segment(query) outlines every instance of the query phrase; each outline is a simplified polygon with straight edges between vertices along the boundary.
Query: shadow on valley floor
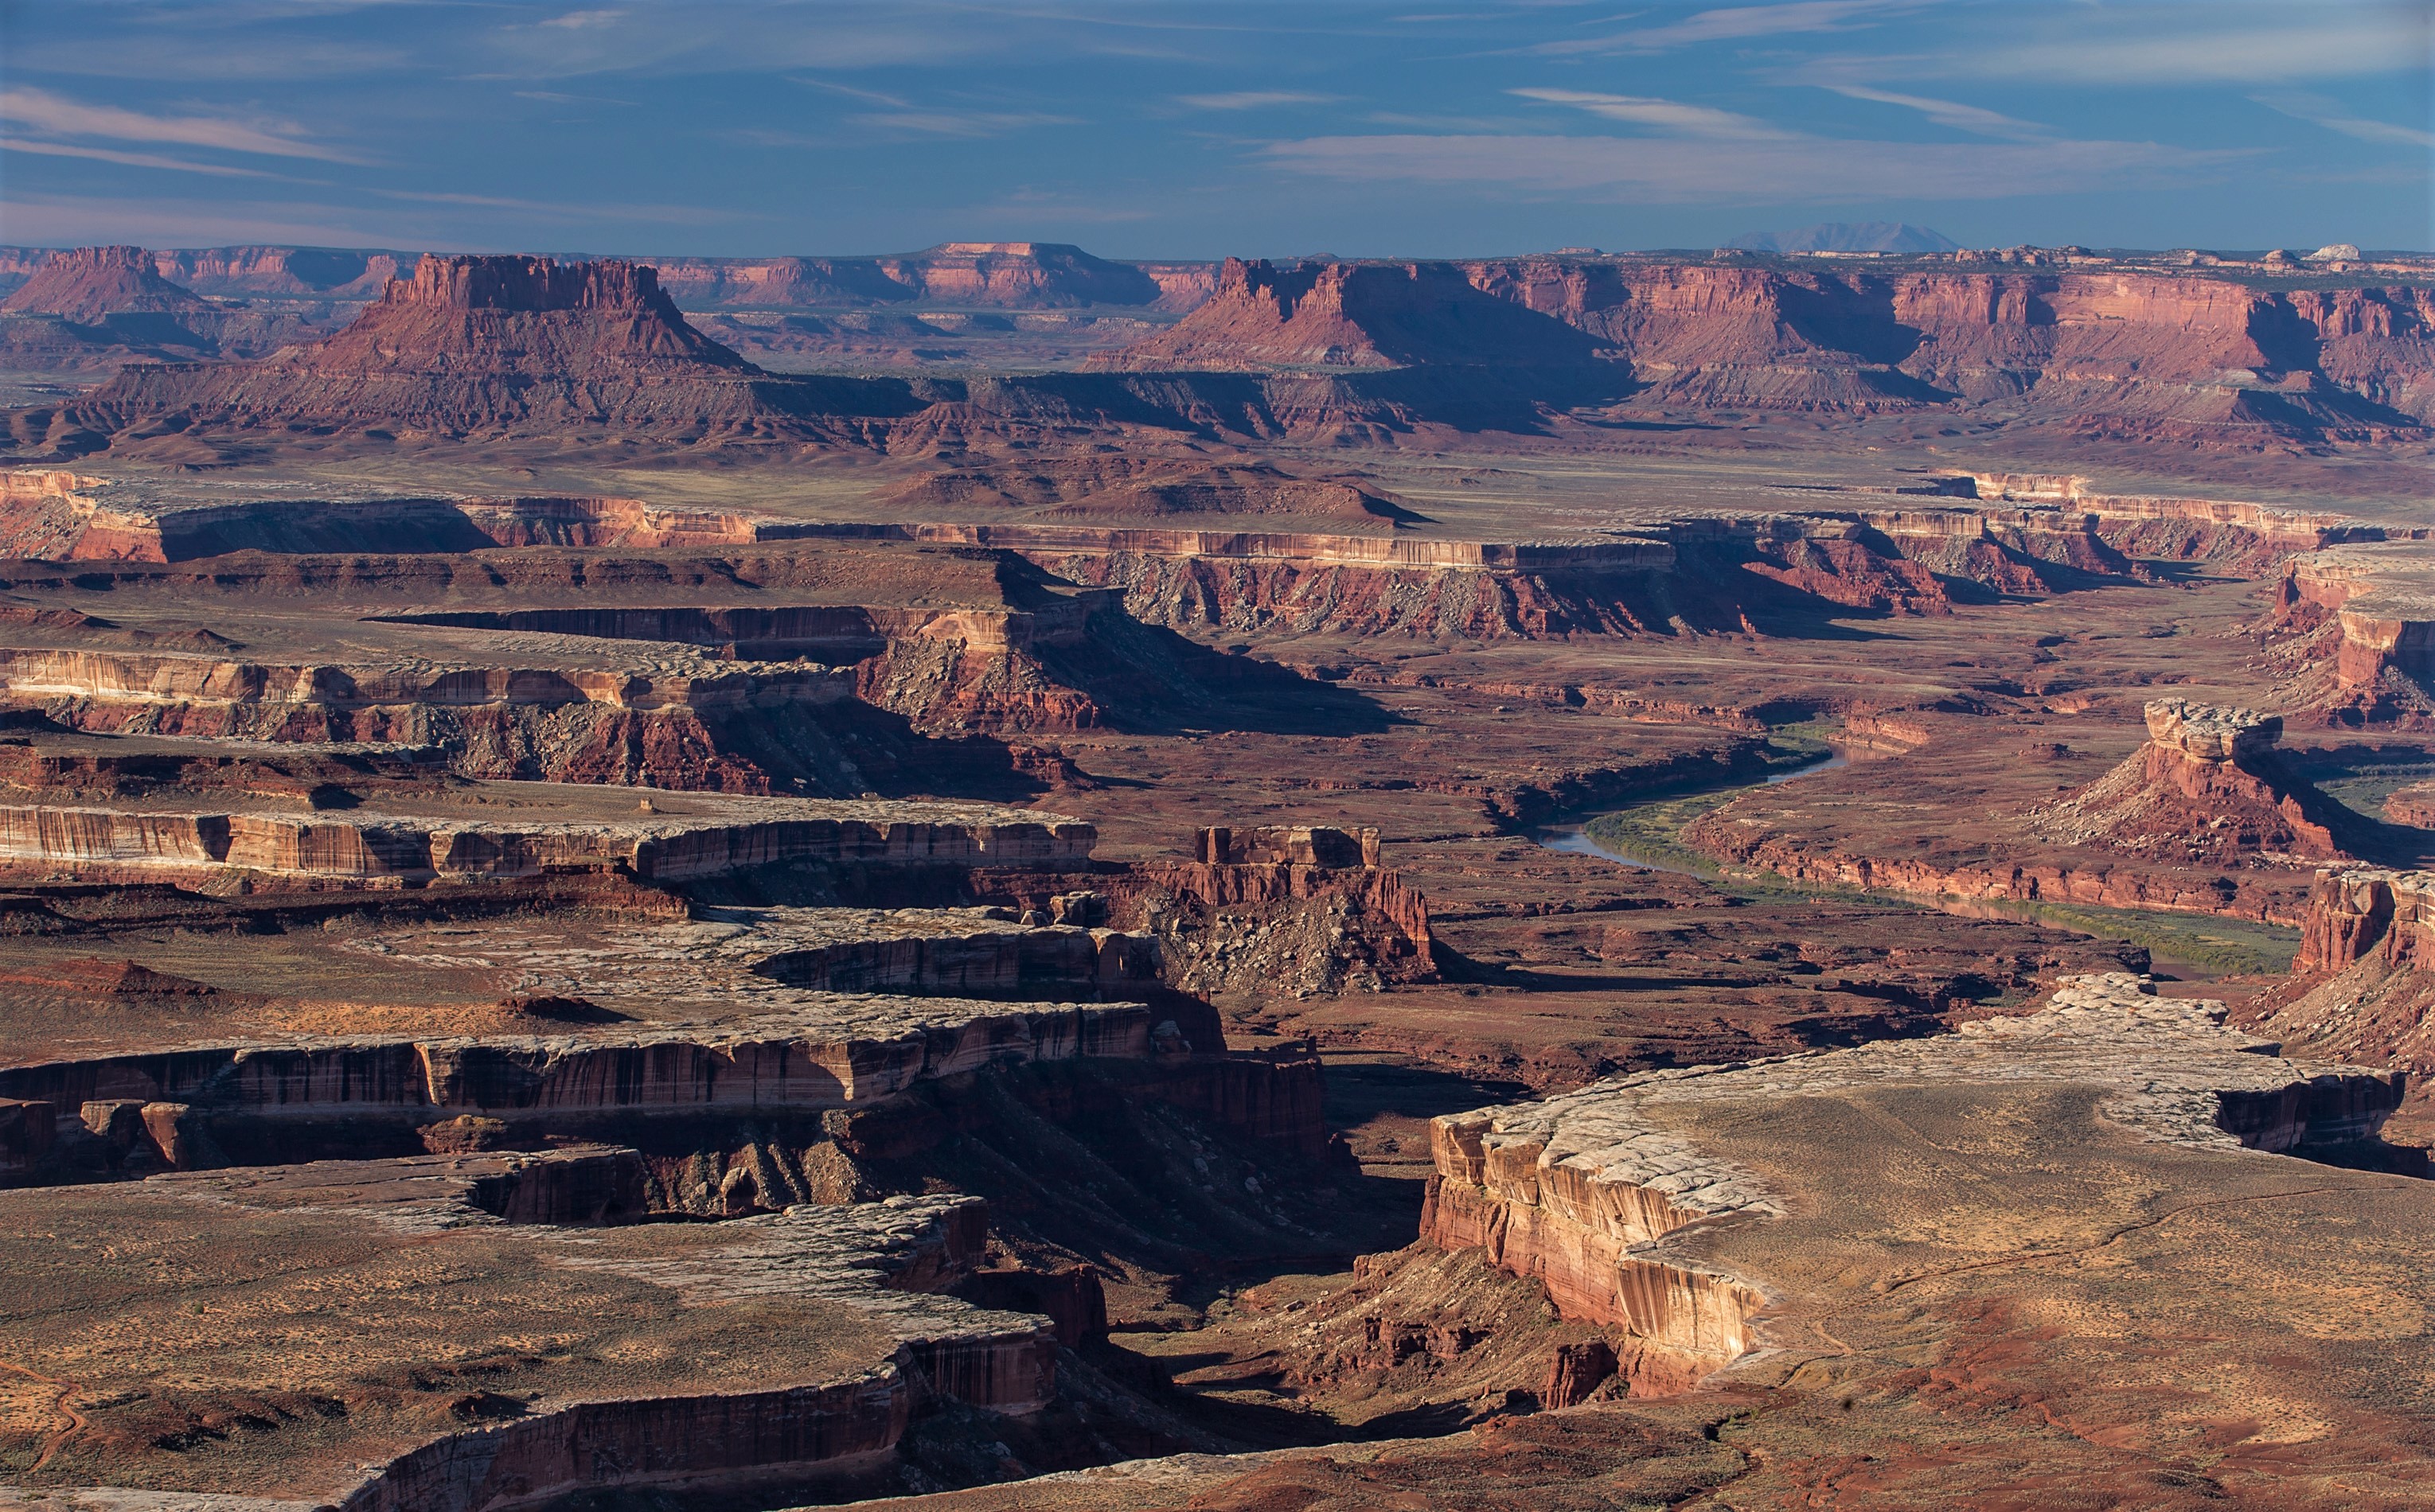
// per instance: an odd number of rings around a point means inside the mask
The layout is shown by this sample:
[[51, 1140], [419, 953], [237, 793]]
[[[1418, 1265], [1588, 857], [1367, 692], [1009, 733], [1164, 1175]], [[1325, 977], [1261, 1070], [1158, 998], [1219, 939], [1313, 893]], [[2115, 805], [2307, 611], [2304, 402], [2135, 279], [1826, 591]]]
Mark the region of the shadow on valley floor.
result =
[[1373, 734], [1407, 721], [1363, 694], [1260, 658], [1214, 650], [1164, 627], [1148, 625], [1120, 612], [1104, 611], [1092, 617], [1088, 646], [1041, 648], [1040, 659], [1057, 676], [1093, 695], [1117, 729], [1135, 733], [1175, 733], [1185, 730], [1293, 735]]

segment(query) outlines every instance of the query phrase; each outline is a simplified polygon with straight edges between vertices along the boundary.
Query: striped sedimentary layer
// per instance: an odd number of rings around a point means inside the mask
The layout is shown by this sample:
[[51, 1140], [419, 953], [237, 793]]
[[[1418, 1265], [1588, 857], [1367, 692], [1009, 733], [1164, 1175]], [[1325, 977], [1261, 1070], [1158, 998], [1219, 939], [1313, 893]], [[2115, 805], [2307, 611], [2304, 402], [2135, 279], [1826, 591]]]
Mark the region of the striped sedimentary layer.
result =
[[2101, 1090], [2100, 1111], [2143, 1138], [2195, 1148], [2308, 1153], [2370, 1141], [2404, 1093], [2399, 1074], [2287, 1061], [2272, 1043], [2225, 1027], [2222, 1003], [2158, 999], [2143, 978], [2116, 974], [2068, 979], [2044, 1010], [1965, 1024], [1957, 1034], [1733, 1066], [1636, 1074], [1541, 1102], [1440, 1117], [1432, 1125], [1433, 1177], [1423, 1234], [1446, 1248], [1481, 1247], [1504, 1269], [1544, 1280], [1563, 1314], [1616, 1327], [1696, 1372], [1726, 1365], [1759, 1343], [1753, 1317], [1767, 1302], [1766, 1280], [1683, 1256], [1667, 1237], [1698, 1225], [1780, 1215], [1791, 1198], [1751, 1172], [1703, 1151], [1688, 1116], [1701, 1105], [1761, 1105], [1908, 1084], [1961, 1086], [2045, 1082], [2092, 1085]]

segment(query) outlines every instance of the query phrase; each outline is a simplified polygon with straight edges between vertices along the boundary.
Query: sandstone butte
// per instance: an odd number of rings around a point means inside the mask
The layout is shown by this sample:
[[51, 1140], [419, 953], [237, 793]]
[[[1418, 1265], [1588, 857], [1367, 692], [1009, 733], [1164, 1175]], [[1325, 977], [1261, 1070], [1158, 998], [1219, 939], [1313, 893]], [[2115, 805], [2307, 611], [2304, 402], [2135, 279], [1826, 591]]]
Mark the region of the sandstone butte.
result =
[[254, 356], [317, 334], [326, 327], [310, 314], [217, 305], [161, 275], [151, 255], [136, 247], [83, 248], [46, 259], [0, 303], [0, 369], [45, 372], [111, 370], [126, 363]]
[[[2424, 1502], [2435, 843], [2415, 798], [2435, 771], [2425, 569], [2426, 267], [2081, 254], [1118, 264], [1049, 243], [956, 243], [903, 257], [579, 263], [287, 249], [0, 257], [24, 298], [85, 315], [8, 314], [26, 354], [174, 317], [231, 353], [232, 306], [144, 311], [156, 278], [313, 327], [260, 361], [169, 362], [9, 417], [21, 469], [0, 474], [0, 1505], [201, 1511], [565, 1505], [1566, 1509], [1614, 1505], [2400, 1507]], [[829, 354], [827, 375], [764, 372], [723, 338], [756, 331], [751, 353]], [[942, 354], [855, 378], [888, 345]]]
[[[890, 304], [912, 301], [1013, 308], [1167, 305], [1183, 309], [1207, 297], [1216, 267], [1206, 263], [1114, 263], [1064, 243], [962, 242], [893, 257], [794, 257], [771, 259], [670, 257], [655, 261], [665, 285], [686, 307]], [[147, 252], [158, 276], [205, 296], [327, 301], [377, 299], [389, 278], [411, 275], [418, 254], [389, 249], [307, 249], [256, 246]], [[63, 254], [29, 248], [0, 248], [0, 278], [35, 276]]]
[[209, 309], [208, 301], [161, 275], [150, 257], [140, 248], [119, 246], [79, 249], [48, 261], [0, 304], [0, 310], [51, 315], [84, 323], [96, 323], [110, 315], [134, 312], [180, 315]]
[[[1938, 264], [1882, 274], [1637, 260], [1522, 260], [1472, 264], [1307, 263], [1287, 270], [1234, 261], [1216, 270], [1208, 296], [1174, 325], [1088, 359], [1098, 373], [862, 380], [768, 376], [695, 331], [630, 264], [544, 275], [536, 260], [492, 259], [477, 276], [463, 260], [429, 259], [382, 290], [358, 335], [302, 343], [268, 369], [139, 372], [83, 402], [11, 421], [19, 455], [72, 456], [110, 441], [133, 455], [179, 452], [144, 425], [170, 414], [198, 435], [245, 428], [281, 411], [306, 412], [376, 448], [397, 443], [391, 431], [537, 436], [561, 423], [604, 423], [660, 448], [740, 447], [765, 454], [782, 438], [829, 446], [953, 446], [982, 435], [1046, 436], [1079, 428], [1151, 436], [1381, 439], [1486, 427], [1529, 434], [1566, 415], [1749, 412], [1856, 416], [1984, 411], [2008, 422], [2054, 426], [2079, 442], [2252, 449], [2283, 439], [2404, 441], [2428, 421], [2427, 295], [2415, 284], [2277, 289], [2147, 264], [2061, 272], [1988, 272]], [[1146, 310], [1172, 299], [1150, 272], [1033, 244], [957, 244], [890, 271], [819, 276], [807, 262], [689, 279], [694, 295], [716, 305], [733, 282], [770, 284], [770, 300], [878, 299], [874, 279], [908, 299], [1054, 308], [1122, 295]], [[533, 370], [653, 383], [648, 393], [441, 394], [427, 380], [459, 367], [494, 368], [506, 352], [493, 327], [537, 342]], [[302, 387], [304, 372], [354, 375], [336, 388]], [[457, 356], [440, 325], [467, 328], [467, 350]], [[1201, 373], [1150, 384], [1128, 373]], [[611, 311], [591, 330], [575, 310]]]

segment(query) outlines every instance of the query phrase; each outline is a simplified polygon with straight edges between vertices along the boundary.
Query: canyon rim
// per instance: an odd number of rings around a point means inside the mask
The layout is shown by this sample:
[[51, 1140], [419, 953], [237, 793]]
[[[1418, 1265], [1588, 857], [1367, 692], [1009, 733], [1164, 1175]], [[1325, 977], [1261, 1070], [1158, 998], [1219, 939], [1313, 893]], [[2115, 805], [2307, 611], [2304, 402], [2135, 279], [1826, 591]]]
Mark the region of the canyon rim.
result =
[[0, 442], [0, 1507], [15, 1512], [1092, 1512], [1097, 1509], [2410, 1508], [2435, 1502], [2435, 258], [2378, 197], [2425, 204], [2424, 39], [2384, 8], [2113, 7], [2066, 38], [2043, 12], [1856, 4], [1661, 7], [1625, 18], [1002, 9], [304, 7], [132, 12], [106, 77], [82, 17], [1, 18]]

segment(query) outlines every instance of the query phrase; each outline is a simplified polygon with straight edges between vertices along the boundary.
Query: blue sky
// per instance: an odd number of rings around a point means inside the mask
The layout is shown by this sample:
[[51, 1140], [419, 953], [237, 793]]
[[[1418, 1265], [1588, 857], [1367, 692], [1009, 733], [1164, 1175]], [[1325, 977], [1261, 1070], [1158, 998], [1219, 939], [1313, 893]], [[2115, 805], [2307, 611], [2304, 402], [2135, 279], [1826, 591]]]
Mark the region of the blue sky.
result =
[[1576, 246], [1707, 248], [1735, 233], [1830, 220], [1914, 220], [1975, 245], [2430, 247], [2430, 1], [1804, 0], [1751, 5], [1499, 0], [939, 3], [934, 0], [696, 0], [692, 3], [0, 0], [0, 242], [66, 245], [105, 239], [184, 247], [259, 242], [426, 249], [755, 255], [903, 251], [955, 238], [1069, 240], [1109, 256], [1494, 254]]

